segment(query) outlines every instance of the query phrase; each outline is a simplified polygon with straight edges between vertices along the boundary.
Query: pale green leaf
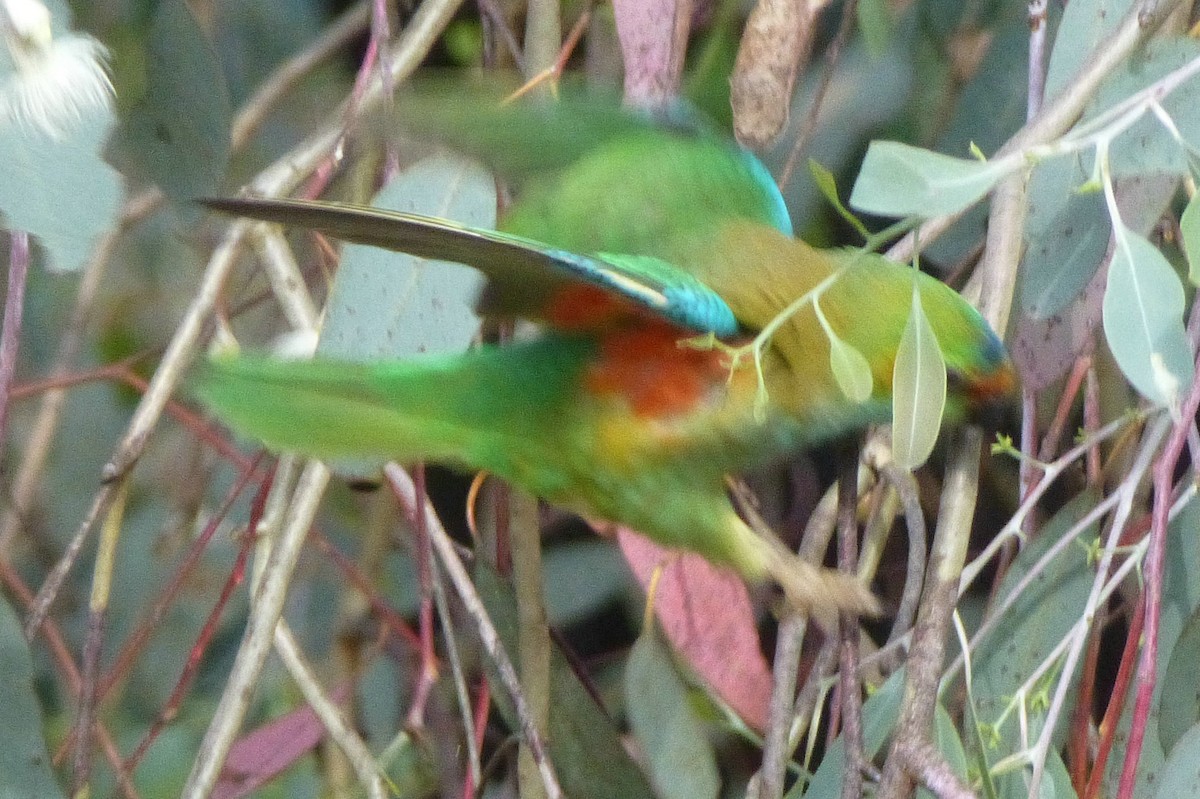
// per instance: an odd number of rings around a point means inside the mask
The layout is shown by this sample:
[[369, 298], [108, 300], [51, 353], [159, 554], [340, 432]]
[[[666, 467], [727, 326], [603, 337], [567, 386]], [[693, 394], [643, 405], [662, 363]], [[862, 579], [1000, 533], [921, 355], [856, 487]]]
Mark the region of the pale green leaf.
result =
[[830, 331], [830, 366], [839, 388], [848, 400], [857, 403], [863, 403], [870, 398], [873, 388], [873, 377], [869, 363], [863, 354], [857, 349]]
[[[1200, 760], [1200, 725], [1195, 725], [1187, 731], [1171, 751], [1158, 776], [1158, 789], [1154, 796], [1160, 799], [1185, 799], [1189, 797], [1200, 797], [1200, 781], [1197, 777], [1197, 764]], [[1194, 683], [1194, 671], [1189, 675], [1190, 681]]]
[[1196, 665], [1200, 660], [1200, 612], [1193, 611], [1171, 651], [1161, 689], [1161, 702], [1158, 727], [1160, 740], [1164, 750], [1168, 752], [1182, 739], [1186, 732], [1200, 722], [1200, 698], [1195, 679]]
[[950, 214], [966, 208], [983, 197], [1010, 169], [1005, 163], [957, 158], [896, 142], [877, 141], [871, 143], [851, 195], [850, 204], [859, 211], [894, 217], [917, 216], [927, 218]]
[[55, 781], [43, 734], [43, 720], [33, 683], [33, 667], [29, 647], [22, 633], [19, 619], [6, 600], [0, 597], [0, 683], [4, 688], [4, 700], [0, 705], [0, 797], [43, 797], [51, 799], [65, 795]]
[[[905, 671], [902, 667], [892, 674], [885, 683], [868, 698], [862, 707], [863, 751], [868, 760], [874, 760], [886, 744], [898, 718], [905, 687]], [[841, 795], [845, 756], [843, 739], [839, 736], [822, 758], [820, 765], [809, 782], [800, 781], [786, 794], [786, 799], [835, 799]], [[936, 709], [936, 746], [946, 759], [952, 771], [964, 779], [967, 773], [965, 754], [949, 713], [939, 703]]]
[[[657, 799], [643, 773], [627, 753], [615, 724], [576, 675], [565, 656], [555, 645], [551, 653], [550, 717], [548, 735], [553, 763], [566, 795], [575, 799]], [[507, 652], [512, 656], [517, 652], [517, 611], [515, 597], [511, 586], [480, 559], [475, 564], [475, 582], [482, 600]], [[505, 690], [497, 690], [493, 695], [502, 717], [512, 730], [517, 728], [517, 719], [511, 699]], [[482, 662], [493, 685], [502, 686], [492, 660], [483, 657]]]
[[631, 728], [645, 753], [652, 782], [660, 799], [716, 799], [721, 783], [712, 746], [691, 709], [687, 687], [678, 673], [670, 653], [652, 624], [639, 638], [630, 652], [625, 675], [626, 706]]
[[101, 235], [115, 224], [123, 193], [120, 175], [103, 160], [102, 152], [115, 121], [112, 110], [98, 107], [79, 120], [65, 136], [55, 137], [38, 130], [25, 130], [20, 125], [0, 125], [0, 161], [3, 165], [3, 175], [0, 179], [0, 222], [6, 228], [29, 231], [49, 254], [47, 266], [54, 272], [75, 271], [82, 267]]
[[[331, 292], [318, 350], [323, 355], [359, 360], [407, 357], [428, 352], [461, 352], [467, 348], [478, 330], [480, 323], [473, 306], [484, 281], [479, 271], [460, 264], [426, 259], [373, 247], [349, 244], [344, 247], [342, 260]], [[494, 179], [475, 163], [447, 153], [426, 158], [401, 172], [377, 193], [370, 204], [375, 207], [440, 217], [474, 227], [491, 228], [495, 223], [496, 197]]]
[[1109, 347], [1122, 371], [1137, 390], [1157, 404], [1170, 405], [1177, 401], [1180, 391], [1191, 385], [1194, 370], [1189, 342], [1183, 325], [1184, 293], [1180, 279], [1164, 256], [1147, 240], [1122, 227], [1115, 230], [1116, 246], [1109, 269], [1108, 283], [1103, 300], [1103, 324]]
[[898, 348], [893, 371], [893, 423], [892, 442], [894, 459], [901, 468], [914, 469], [923, 464], [933, 450], [939, 431], [946, 399], [946, 366], [934, 331], [922, 306], [919, 292], [914, 290], [912, 308]]
[[[1200, 57], [1200, 41], [1190, 36], [1179, 35], [1151, 40], [1140, 57], [1124, 60], [1099, 90], [1095, 102], [1084, 119], [1090, 118]], [[1111, 173], [1115, 178], [1134, 174], [1165, 173], [1181, 176], [1188, 174], [1187, 152], [1154, 114], [1146, 114], [1112, 141], [1109, 153]], [[1193, 76], [1162, 99], [1162, 108], [1172, 120], [1183, 139], [1194, 147], [1200, 144], [1200, 77]]]
[[1194, 285], [1200, 286], [1200, 198], [1200, 193], [1189, 201], [1180, 219], [1180, 224], [1182, 243], [1189, 267], [1188, 279]]
[[1025, 249], [1020, 268], [1021, 305], [1034, 318], [1044, 320], [1059, 312], [1081, 292], [1095, 273], [1108, 249], [1111, 228], [1102, 193], [1081, 193], [1076, 189], [1087, 178], [1072, 159], [1060, 158], [1038, 164], [1031, 174], [1028, 191], [1029, 207]]

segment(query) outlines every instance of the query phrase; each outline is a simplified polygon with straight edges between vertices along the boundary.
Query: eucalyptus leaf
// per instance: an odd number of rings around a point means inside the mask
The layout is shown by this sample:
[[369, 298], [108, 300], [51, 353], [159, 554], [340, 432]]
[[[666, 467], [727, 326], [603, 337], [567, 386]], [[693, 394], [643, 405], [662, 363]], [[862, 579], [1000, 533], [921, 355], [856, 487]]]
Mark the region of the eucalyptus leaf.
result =
[[[478, 331], [480, 322], [473, 308], [484, 281], [480, 271], [459, 264], [431, 260], [369, 246], [349, 244], [344, 247], [342, 260], [332, 290], [318, 348], [320, 354], [356, 360], [395, 359], [426, 353], [461, 352], [467, 348]], [[383, 209], [409, 212], [449, 219], [471, 227], [492, 228], [496, 221], [496, 195], [493, 177], [473, 162], [451, 154], [439, 154], [420, 161], [399, 173], [375, 195], [370, 205]]]
[[0, 703], [0, 797], [65, 797], [64, 793], [55, 781], [44, 737], [42, 715], [34, 689], [32, 658], [17, 615], [5, 599], [0, 597], [0, 685], [4, 685], [4, 701]]
[[55, 136], [40, 130], [25, 130], [19, 125], [0, 125], [0, 159], [4, 172], [0, 185], [0, 213], [5, 227], [26, 231], [34, 235], [49, 255], [47, 267], [56, 272], [76, 271], [82, 267], [101, 235], [115, 225], [124, 189], [120, 175], [103, 160], [102, 152], [116, 119], [108, 108], [95, 108], [62, 136]]
[[958, 158], [896, 142], [877, 141], [871, 143], [850, 197], [850, 205], [863, 212], [896, 217], [917, 216], [927, 218], [951, 214], [968, 207], [988, 193], [997, 182], [1011, 171], [1008, 163]]
[[892, 33], [893, 25], [888, 4], [885, 0], [860, 0], [857, 6], [857, 20], [869, 53], [875, 57], [881, 57], [886, 50]]
[[893, 372], [893, 419], [892, 442], [894, 460], [902, 468], [912, 470], [923, 464], [932, 452], [938, 435], [946, 399], [947, 378], [945, 362], [935, 333], [922, 306], [920, 294], [914, 287], [911, 311], [897, 351]]
[[873, 377], [869, 363], [864, 355], [857, 349], [830, 331], [830, 366], [836, 382], [846, 398], [855, 403], [866, 402], [871, 396], [873, 388]]
[[[1188, 35], [1150, 40], [1145, 51], [1123, 62], [1100, 88], [1095, 101], [1085, 119], [1092, 117], [1200, 57], [1200, 42]], [[1155, 114], [1147, 113], [1113, 141], [1109, 149], [1109, 158], [1112, 176], [1119, 177], [1134, 174], [1169, 173], [1181, 176], [1188, 174], [1187, 152]], [[1200, 144], [1200, 76], [1194, 75], [1161, 100], [1161, 108], [1171, 119], [1183, 140], [1195, 150]]]
[[826, 200], [845, 221], [854, 227], [857, 232], [865, 239], [869, 238], [870, 232], [866, 227], [842, 202], [839, 196], [835, 177], [830, 170], [814, 159], [810, 158], [808, 163], [810, 173], [814, 182], [821, 194]]
[[717, 799], [721, 783], [712, 746], [691, 709], [687, 687], [678, 673], [670, 652], [652, 623], [641, 635], [630, 652], [625, 675], [626, 706], [631, 728], [645, 752], [649, 771], [659, 799]]
[[[347, 244], [326, 306], [327, 310], [317, 347], [318, 354], [360, 361], [403, 358], [425, 353], [461, 352], [467, 349], [479, 330], [480, 320], [475, 311], [475, 302], [485, 280], [479, 271], [460, 264], [427, 259], [364, 245]], [[496, 191], [492, 176], [473, 162], [451, 154], [439, 154], [420, 161], [397, 174], [372, 200], [374, 207], [433, 215], [483, 229], [496, 226]], [[378, 470], [380, 462], [359, 459], [339, 461], [335, 468], [342, 475], [370, 479]]]
[[1059, 312], [1081, 292], [1095, 273], [1107, 251], [1111, 229], [1102, 194], [1098, 192], [1082, 193], [1076, 190], [1086, 177], [1072, 160], [1060, 158], [1038, 164], [1031, 176], [1029, 184], [1029, 207], [1026, 246], [1021, 264], [1021, 303], [1026, 312], [1036, 319], [1044, 320]]
[[185, 0], [164, 0], [156, 9], [149, 35], [145, 95], [131, 112], [120, 149], [173, 200], [180, 202], [218, 193], [229, 161], [233, 110], [217, 53]]
[[1196, 665], [1200, 660], [1200, 613], [1194, 611], [1185, 624], [1177, 640], [1171, 650], [1161, 689], [1162, 696], [1158, 728], [1160, 740], [1164, 750], [1170, 752], [1189, 730], [1200, 724], [1200, 687], [1197, 680]]
[[1188, 279], [1194, 285], [1200, 286], [1200, 203], [1200, 194], [1192, 196], [1180, 218], [1180, 225], [1182, 244], [1189, 266]]
[[1171, 751], [1159, 775], [1157, 792], [1153, 795], [1159, 799], [1185, 799], [1189, 797], [1200, 797], [1200, 781], [1197, 777], [1197, 764], [1200, 760], [1200, 725], [1195, 725], [1187, 731]]
[[1170, 405], [1176, 403], [1181, 389], [1191, 385], [1194, 371], [1189, 340], [1183, 325], [1184, 294], [1180, 279], [1162, 253], [1147, 240], [1124, 228], [1117, 228], [1116, 247], [1111, 264], [1103, 304], [1103, 324], [1109, 347], [1122, 371], [1137, 390], [1157, 404]]
[[[868, 698], [862, 707], [863, 729], [863, 752], [868, 760], [874, 760], [882, 750], [896, 724], [904, 694], [905, 670], [901, 668], [892, 674], [885, 683]], [[841, 795], [845, 757], [843, 738], [839, 736], [825, 754], [811, 780], [806, 784], [801, 780], [787, 793], [786, 799], [833, 799]], [[965, 754], [951, 717], [939, 701], [935, 713], [936, 745], [954, 773], [964, 780], [967, 774]]]

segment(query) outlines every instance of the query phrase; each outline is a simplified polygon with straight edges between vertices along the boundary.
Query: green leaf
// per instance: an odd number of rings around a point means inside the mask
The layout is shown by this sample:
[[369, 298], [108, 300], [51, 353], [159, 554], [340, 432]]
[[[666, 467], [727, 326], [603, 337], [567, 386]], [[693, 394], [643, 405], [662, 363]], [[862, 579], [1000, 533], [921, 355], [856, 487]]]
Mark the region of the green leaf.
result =
[[687, 687], [679, 675], [671, 655], [656, 627], [651, 623], [633, 646], [626, 667], [625, 680], [626, 706], [631, 728], [646, 754], [648, 767], [659, 799], [716, 799], [721, 783], [712, 747], [691, 709]]
[[[1190, 728], [1180, 739], [1178, 743], [1171, 751], [1159, 775], [1157, 792], [1153, 795], [1159, 799], [1183, 799], [1187, 797], [1200, 797], [1200, 782], [1197, 778], [1197, 764], [1200, 760], [1200, 724]], [[1188, 676], [1188, 683], [1194, 685], [1194, 669]]]
[[544, 554], [544, 577], [546, 608], [551, 626], [558, 628], [567, 627], [594, 616], [602, 609], [621, 598], [634, 584], [630, 578], [629, 570], [618, 549], [609, 542], [592, 538], [547, 548]]
[[[1151, 40], [1140, 57], [1126, 59], [1100, 88], [1093, 106], [1085, 116], [1085, 120], [1120, 102], [1175, 70], [1200, 57], [1200, 42], [1188, 35]], [[1135, 174], [1168, 173], [1182, 176], [1188, 173], [1186, 151], [1155, 115], [1148, 113], [1114, 139], [1109, 149], [1109, 159], [1113, 178]], [[1173, 121], [1183, 139], [1194, 147], [1200, 144], [1200, 77], [1193, 76], [1161, 100], [1162, 108]]]
[[846, 222], [853, 226], [864, 240], [870, 237], [870, 232], [861, 220], [850, 211], [842, 202], [839, 196], [835, 178], [831, 171], [811, 157], [808, 162], [810, 173], [819, 191], [826, 200]]
[[202, 26], [197, 22], [185, 0], [165, 0], [157, 8], [150, 32], [147, 57], [146, 94], [131, 113], [120, 151], [131, 159], [173, 200], [184, 201], [218, 193], [229, 161], [233, 109], [218, 57]]
[[43, 735], [43, 721], [33, 684], [33, 667], [29, 649], [16, 614], [5, 599], [0, 598], [0, 685], [4, 685], [4, 700], [0, 704], [0, 797], [65, 797], [55, 780], [51, 768], [51, 761]]
[[[479, 271], [455, 262], [435, 261], [364, 245], [346, 244], [330, 295], [317, 349], [317, 354], [359, 361], [403, 358], [424, 353], [465, 352], [481, 325], [473, 306], [485, 280]], [[408, 211], [445, 218], [476, 227], [492, 228], [496, 221], [495, 179], [475, 163], [447, 153], [427, 158], [402, 171], [378, 192], [370, 204], [383, 209]], [[378, 471], [381, 462], [365, 459], [348, 459], [334, 465], [341, 475], [369, 479]]]
[[1188, 280], [1194, 285], [1200, 286], [1200, 201], [1198, 192], [1188, 203], [1180, 219], [1180, 225], [1182, 244], [1189, 266]]
[[871, 143], [850, 198], [850, 205], [863, 212], [896, 217], [916, 216], [930, 218], [957, 212], [982, 198], [1011, 169], [1006, 163], [961, 159], [896, 142], [877, 141]]
[[1044, 320], [1059, 312], [1081, 292], [1095, 273], [1108, 249], [1111, 227], [1102, 194], [1095, 192], [1081, 193], [1076, 190], [1086, 177], [1071, 159], [1059, 158], [1038, 164], [1033, 170], [1029, 185], [1029, 208], [1025, 250], [1020, 267], [1022, 307], [1034, 318]]
[[1200, 660], [1200, 613], [1194, 610], [1171, 650], [1162, 685], [1158, 727], [1160, 740], [1164, 750], [1170, 752], [1189, 730], [1200, 722], [1200, 698], [1195, 679], [1196, 665]]
[[946, 366], [935, 334], [921, 303], [920, 293], [914, 287], [911, 311], [897, 351], [893, 372], [893, 425], [892, 438], [893, 456], [898, 466], [911, 470], [923, 464], [933, 450], [939, 431], [946, 399]]
[[[869, 761], [875, 759], [886, 743], [896, 723], [904, 693], [905, 671], [903, 667], [892, 674], [885, 683], [868, 698], [862, 707], [863, 725], [863, 751]], [[841, 795], [845, 759], [843, 738], [839, 736], [822, 759], [820, 765], [807, 785], [801, 780], [787, 793], [786, 799], [833, 799]], [[951, 718], [939, 701], [936, 711], [936, 745], [956, 775], [965, 778], [967, 773], [965, 754]]]
[[1137, 390], [1157, 404], [1169, 406], [1177, 402], [1180, 391], [1191, 385], [1194, 371], [1190, 346], [1183, 324], [1184, 292], [1179, 278], [1165, 257], [1147, 240], [1122, 227], [1115, 229], [1116, 243], [1103, 302], [1103, 324], [1109, 347], [1122, 371]]
[[862, 403], [870, 398], [873, 388], [873, 377], [868, 360], [860, 351], [830, 331], [830, 366], [839, 388], [848, 399], [856, 403]]

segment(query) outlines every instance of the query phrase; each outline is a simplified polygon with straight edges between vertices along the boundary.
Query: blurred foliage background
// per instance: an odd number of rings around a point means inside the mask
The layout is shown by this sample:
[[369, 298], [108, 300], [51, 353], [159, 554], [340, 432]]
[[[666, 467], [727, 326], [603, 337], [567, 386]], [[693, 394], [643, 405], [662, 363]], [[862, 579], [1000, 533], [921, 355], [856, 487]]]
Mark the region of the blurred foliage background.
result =
[[[221, 772], [211, 796], [509, 796], [518, 792], [517, 715], [470, 613], [435, 562], [396, 481], [334, 479], [325, 495], [287, 591], [284, 616], [314, 683], [302, 688], [296, 665], [273, 653], [253, 679], [228, 762], [206, 757], [206, 737], [243, 641], [251, 576], [268, 567], [265, 543], [246, 530], [277, 527], [299, 467], [231, 439], [190, 401], [182, 375], [210, 340], [310, 350], [321, 302], [372, 317], [379, 284], [342, 277], [391, 267], [393, 255], [332, 248], [302, 233], [288, 236], [313, 306], [256, 265], [269, 239], [247, 246], [190, 201], [251, 185], [260, 192], [369, 200], [386, 185], [399, 203], [437, 194], [469, 169], [458, 161], [415, 169], [429, 144], [393, 141], [354, 121], [414, 69], [510, 71], [524, 64], [525, 2], [341, 4], [332, 0], [46, 0], [56, 43], [87, 35], [106, 46], [114, 99], [23, 128], [9, 105], [0, 117], [0, 219], [14, 235], [0, 238], [5, 263], [23, 261], [22, 229], [32, 234], [31, 268], [8, 271], [5, 331], [0, 354], [17, 361], [5, 396], [0, 483], [0, 685], [0, 796], [171, 796], [195, 789], [199, 762]], [[1019, 366], [1026, 388], [990, 425], [1018, 442], [974, 459], [947, 445], [917, 477], [916, 494], [929, 524], [913, 546], [933, 549], [940, 494], [965, 461], [977, 463], [979, 499], [969, 537], [968, 589], [938, 632], [933, 674], [944, 676], [928, 751], [900, 752], [889, 736], [904, 706], [905, 629], [866, 625], [861, 768], [844, 769], [831, 642], [775, 621], [772, 598], [729, 586], [712, 573], [665, 577], [656, 623], [645, 598], [662, 556], [596, 536], [583, 522], [543, 506], [545, 608], [554, 636], [549, 739], [560, 779], [570, 797], [849, 796], [845, 773], [864, 775], [867, 794], [908, 795], [885, 775], [898, 767], [939, 796], [1161, 796], [1200, 795], [1182, 776], [1198, 745], [1196, 515], [1190, 451], [1198, 446], [1187, 380], [1162, 411], [1139, 400], [1140, 379], [1105, 344], [1135, 335], [1100, 318], [1113, 229], [1102, 192], [1079, 190], [1094, 174], [1090, 152], [1068, 151], [1029, 176], [1028, 201], [1004, 229], [1024, 252], [1019, 283], [996, 308]], [[806, 167], [810, 159], [828, 169], [847, 198], [871, 140], [900, 141], [964, 159], [997, 153], [1039, 110], [1028, 98], [1032, 72], [1054, 99], [1081, 93], [1090, 118], [1199, 56], [1185, 5], [1073, 0], [1070, 7], [983, 0], [860, 0], [841, 3], [644, 2], [625, 5], [561, 3], [562, 34], [579, 27], [567, 70], [614, 90], [662, 67], [621, 53], [620, 16], [659, 42], [654, 13], [684, 15], [687, 34], [681, 92], [716, 123], [734, 130], [729, 91], [748, 15], [777, 5], [789, 30], [808, 26], [808, 42], [782, 38], [799, 63], [780, 131], [755, 147], [783, 186], [797, 231], [815, 245], [859, 243]], [[1141, 131], [1112, 156], [1122, 222], [1170, 262], [1168, 289], [1187, 285], [1190, 200], [1196, 171], [1195, 82], [1188, 79], [1162, 115], [1175, 120], [1179, 138]], [[474, 583], [510, 654], [518, 625], [505, 553], [467, 531], [468, 477], [432, 469], [417, 476], [454, 539], [478, 550]], [[762, 515], [793, 545], [834, 477], [830, 453], [818, 451], [750, 479]], [[989, 235], [986, 201], [922, 244], [921, 265], [976, 298]], [[897, 530], [880, 549], [874, 586], [895, 610], [912, 563], [898, 494], [886, 480], [864, 486], [863, 526]], [[464, 346], [461, 324], [419, 314], [451, 297], [436, 283], [424, 303], [377, 335], [410, 335], [410, 350]], [[1137, 13], [1169, 54], [1104, 38]], [[315, 691], [339, 703], [352, 731], [331, 736], [309, 706]], [[489, 483], [477, 503], [485, 528], [506, 515], [507, 494]], [[14, 55], [10, 25], [0, 94], [36, 70]], [[772, 737], [788, 742], [786, 779], [759, 772]], [[1116, 55], [1097, 101], [1078, 76], [1107, 53]], [[1138, 645], [1151, 618], [1158, 637], [1148, 656]], [[521, 793], [538, 796], [539, 782], [522, 775]], [[1078, 113], [1047, 138], [1063, 142]], [[1144, 315], [1172, 318], [1168, 299]], [[796, 657], [790, 678], [769, 670]], [[956, 628], [973, 657], [961, 663]]]

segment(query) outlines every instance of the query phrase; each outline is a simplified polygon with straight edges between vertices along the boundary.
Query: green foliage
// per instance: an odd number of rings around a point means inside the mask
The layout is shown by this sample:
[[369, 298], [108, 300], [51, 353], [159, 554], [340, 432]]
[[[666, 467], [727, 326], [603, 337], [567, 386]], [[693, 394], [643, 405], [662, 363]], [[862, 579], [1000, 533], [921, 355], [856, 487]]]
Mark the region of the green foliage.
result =
[[[284, 96], [256, 95], [283, 59], [326, 47], [327, 9], [314, 0], [47, 2], [54, 42], [87, 32], [111, 48], [116, 100], [47, 119], [17, 119], [3, 100], [26, 70], [0, 27], [0, 223], [32, 234], [35, 267], [28, 288], [14, 385], [0, 387], [6, 420], [0, 490], [0, 796], [61, 796], [74, 779], [72, 726], [80, 718], [77, 677], [95, 655], [96, 736], [87, 788], [93, 796], [122, 795], [106, 751], [127, 759], [143, 742], [149, 747], [130, 777], [141, 796], [179, 795], [194, 764], [235, 660], [242, 651], [251, 579], [238, 582], [238, 553], [246, 546], [246, 576], [273, 570], [265, 544], [279, 521], [320, 506], [292, 584], [285, 615], [326, 692], [346, 699], [341, 707], [393, 784], [406, 797], [459, 794], [470, 771], [468, 739], [480, 724], [481, 796], [514, 794], [517, 768], [514, 704], [478, 634], [479, 625], [438, 566], [430, 583], [425, 553], [387, 489], [365, 495], [342, 486], [324, 501], [294, 493], [286, 464], [268, 498], [264, 466], [250, 476], [249, 449], [201, 414], [192, 396], [176, 388], [210, 331], [249, 350], [269, 347], [284, 330], [310, 349], [366, 362], [436, 350], [459, 353], [490, 332], [473, 313], [474, 271], [353, 244], [332, 259], [326, 241], [291, 231], [297, 270], [264, 270], [271, 247], [228, 248], [227, 229], [188, 205], [198, 195], [231, 194], [253, 180], [252, 194], [342, 197], [492, 227], [496, 211], [542, 190], [539, 172], [560, 170], [615, 136], [646, 133], [654, 124], [566, 90], [538, 118], [513, 111], [482, 146], [499, 157], [500, 179], [445, 152], [431, 153], [429, 133], [451, 130], [439, 143], [469, 149], [480, 116], [471, 104], [437, 102], [467, 82], [398, 78], [394, 103], [354, 89], [362, 48], [338, 46], [285, 82]], [[989, 315], [1013, 301], [1008, 341], [1030, 389], [1034, 445], [1007, 423], [982, 461], [981, 504], [972, 530], [953, 530], [971, 558], [957, 607], [970, 641], [968, 698], [950, 665], [959, 654], [950, 631], [933, 728], [928, 732], [948, 772], [981, 797], [1074, 797], [1072, 753], [1113, 744], [1101, 776], [1100, 794], [1115, 797], [1133, 731], [1146, 732], [1131, 796], [1197, 796], [1200, 702], [1194, 673], [1200, 656], [1200, 504], [1192, 496], [1195, 466], [1162, 463], [1162, 432], [1197, 380], [1184, 320], [1200, 279], [1200, 44], [1179, 27], [1144, 28], [1069, 129], [1017, 152], [1000, 153], [1025, 120], [1030, 34], [1024, 3], [921, 0], [904, 9], [878, 0], [860, 0], [850, 36], [833, 60], [832, 39], [842, 5], [821, 16], [814, 53], [798, 78], [789, 127], [764, 159], [777, 179], [804, 129], [806, 142], [783, 191], [797, 229], [825, 246], [887, 239], [923, 219], [965, 214], [947, 233], [919, 241], [921, 264], [972, 293], [982, 282]], [[685, 638], [670, 645], [655, 621], [636, 637], [643, 599], [619, 550], [604, 538], [583, 538], [561, 512], [545, 510], [545, 612], [567, 645], [553, 650], [548, 741], [555, 770], [569, 797], [740, 796], [758, 767], [764, 731], [711, 700], [699, 666], [732, 659], [720, 631], [737, 628], [739, 642], [775, 637], [771, 598], [740, 601], [690, 571], [689, 596], [708, 599], [672, 621]], [[873, 396], [894, 389], [893, 462], [916, 469], [928, 536], [912, 533], [924, 547], [949, 522], [933, 516], [943, 484], [936, 446], [943, 403], [961, 398], [960, 362], [924, 289], [899, 319], [905, 335], [893, 370], [873, 369], [874, 353], [855, 334], [884, 311], [879, 292], [851, 293], [849, 323], [824, 289], [780, 300], [810, 322], [820, 346], [795, 353], [828, 374], [833, 395], [862, 417], [887, 411]], [[299, 797], [363, 794], [335, 741], [295, 748], [270, 728], [304, 716], [305, 736], [322, 737], [291, 677], [274, 656], [246, 690], [253, 695], [234, 752], [248, 753], [246, 772], [226, 773], [220, 795]], [[475, 538], [458, 522], [465, 504], [459, 480], [431, 470], [428, 481], [509, 656], [520, 663], [518, 610], [509, 585], [488, 564], [505, 554], [493, 479], [474, 502]], [[1149, 716], [1135, 714], [1140, 673], [1123, 696], [1106, 696], [1121, 658], [1136, 672], [1146, 639], [1122, 639], [1141, 592], [1154, 585], [1142, 532], [1160, 510], [1147, 490], [1150, 466], [1174, 479], [1173, 497], [1183, 507], [1168, 526], [1154, 690]], [[1121, 24], [1133, 0], [1074, 0], [1049, 4], [1047, 106], [1078, 94], [1080, 72]], [[729, 90], [748, 3], [726, 2], [693, 20], [684, 91], [721, 128], [729, 127]], [[415, 2], [392, 21], [392, 37], [429, 34], [427, 65], [508, 63], [498, 21], [465, 6], [443, 32]], [[886, 682], [865, 701], [865, 755], [884, 770], [905, 702], [906, 669], [924, 642], [878, 654], [864, 645], [865, 673], [883, 664]], [[104, 466], [140, 446], [112, 573], [98, 569], [87, 524]], [[828, 744], [828, 702], [787, 764], [789, 797], [840, 796], [846, 750], [840, 737]], [[859, 501], [859, 520], [872, 533], [865, 550], [888, 613], [901, 606], [904, 547], [882, 539], [898, 500], [880, 487]], [[745, 503], [781, 533], [820, 497], [805, 461], [752, 478], [757, 500]], [[591, 221], [624, 237], [637, 223], [658, 236], [656, 212], [691, 205], [687, 194], [660, 198], [609, 226], [614, 197], [583, 182], [564, 226]], [[82, 545], [50, 607], [49, 629], [26, 642], [16, 610], [26, 590], [38, 591], [82, 525]], [[609, 84], [617, 61], [612, 6], [602, 6], [569, 62], [569, 68]], [[1021, 251], [1014, 297], [995, 271], [971, 274], [986, 232]], [[989, 192], [1009, 177], [1025, 180], [1026, 207], [987, 231]], [[646, 252], [589, 262], [617, 284], [659, 269]], [[899, 220], [887, 235], [875, 234], [838, 199], [837, 185], [854, 187], [846, 206]], [[1088, 725], [1071, 728], [1078, 690], [1093, 689]], [[1022, 543], [1001, 579], [988, 582], [1005, 541]], [[407, 58], [393, 51], [364, 69], [362, 85]], [[746, 338], [720, 345], [732, 359], [769, 350]], [[102, 618], [88, 614], [94, 585], [112, 579]], [[498, 381], [506, 390], [549, 390], [551, 381]], [[663, 507], [689, 504], [661, 486], [648, 493]], [[765, 708], [772, 652], [763, 661], [756, 694]], [[1117, 725], [1098, 727], [1101, 711], [1123, 699]], [[248, 533], [252, 505], [266, 502], [266, 524]], [[639, 576], [677, 555], [643, 555]], [[258, 119], [235, 149], [232, 125]], [[1106, 553], [1125, 579], [1096, 573]], [[890, 616], [866, 628], [881, 646]], [[103, 272], [62, 277], [97, 258]], [[562, 209], [539, 205], [533, 224], [544, 223]], [[1097, 517], [1069, 540], [1063, 538], [1087, 512]], [[512, 82], [496, 80], [490, 98], [498, 103]], [[565, 25], [574, 24], [580, 4], [564, 4]], [[1088, 637], [1105, 627], [1092, 663]], [[1171, 247], [1175, 215], [1184, 262]], [[233, 482], [250, 481], [226, 509]]]
[[913, 470], [925, 462], [935, 446], [946, 401], [947, 371], [937, 336], [925, 312], [920, 292], [914, 282], [911, 309], [895, 360], [893, 379], [893, 424], [892, 447], [896, 462], [901, 468]]
[[120, 147], [138, 171], [160, 187], [172, 200], [182, 203], [215, 193], [221, 186], [230, 157], [230, 135], [233, 113], [217, 53], [185, 0], [164, 0], [156, 9], [147, 44], [146, 94], [132, 111], [122, 131]]

